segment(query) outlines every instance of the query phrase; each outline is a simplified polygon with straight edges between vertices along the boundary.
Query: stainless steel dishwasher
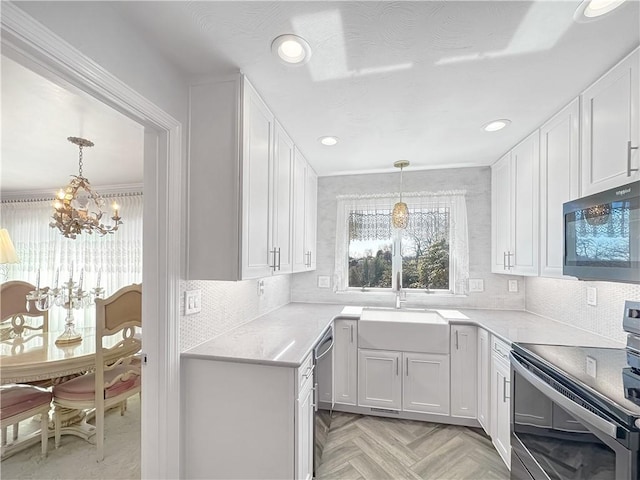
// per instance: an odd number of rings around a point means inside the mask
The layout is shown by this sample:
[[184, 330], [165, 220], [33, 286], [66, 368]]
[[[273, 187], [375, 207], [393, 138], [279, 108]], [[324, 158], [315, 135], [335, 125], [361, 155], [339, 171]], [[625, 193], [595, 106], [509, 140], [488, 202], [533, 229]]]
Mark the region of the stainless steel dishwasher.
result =
[[332, 399], [333, 371], [333, 349], [334, 341], [333, 322], [324, 333], [314, 349], [314, 360], [315, 364], [314, 373], [315, 402], [314, 425], [314, 477], [317, 468], [320, 464], [321, 459], [325, 444], [327, 440], [331, 421], [331, 409], [333, 405]]

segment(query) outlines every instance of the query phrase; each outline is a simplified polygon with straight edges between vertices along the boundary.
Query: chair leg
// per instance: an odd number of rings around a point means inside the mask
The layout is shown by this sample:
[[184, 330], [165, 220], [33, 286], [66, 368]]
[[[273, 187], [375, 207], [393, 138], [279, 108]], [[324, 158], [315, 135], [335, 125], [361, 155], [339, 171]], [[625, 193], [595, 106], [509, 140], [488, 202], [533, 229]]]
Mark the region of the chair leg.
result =
[[95, 436], [96, 440], [97, 454], [97, 461], [100, 462], [104, 459], [104, 431], [105, 417], [104, 419], [105, 412], [104, 403], [100, 406], [96, 405], [95, 418], [96, 432]]
[[44, 411], [41, 415], [41, 440], [42, 456], [45, 457], [47, 456], [48, 444], [48, 413]]
[[60, 443], [61, 429], [61, 416], [60, 411], [58, 406], [54, 407], [54, 420], [55, 442], [55, 449], [59, 448]]
[[14, 443], [18, 438], [19, 434], [19, 423], [17, 423], [12, 426], [13, 432], [13, 439]]

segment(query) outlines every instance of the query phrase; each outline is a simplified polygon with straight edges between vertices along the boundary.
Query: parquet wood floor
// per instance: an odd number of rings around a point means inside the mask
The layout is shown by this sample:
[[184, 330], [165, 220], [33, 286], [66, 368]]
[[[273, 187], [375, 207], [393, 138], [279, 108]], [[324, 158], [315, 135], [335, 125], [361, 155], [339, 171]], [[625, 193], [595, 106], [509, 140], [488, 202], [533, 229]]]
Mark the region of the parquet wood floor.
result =
[[509, 480], [509, 472], [492, 445], [490, 439], [479, 429], [433, 423], [376, 417], [334, 412], [317, 475], [318, 480], [334, 480], [430, 479]]

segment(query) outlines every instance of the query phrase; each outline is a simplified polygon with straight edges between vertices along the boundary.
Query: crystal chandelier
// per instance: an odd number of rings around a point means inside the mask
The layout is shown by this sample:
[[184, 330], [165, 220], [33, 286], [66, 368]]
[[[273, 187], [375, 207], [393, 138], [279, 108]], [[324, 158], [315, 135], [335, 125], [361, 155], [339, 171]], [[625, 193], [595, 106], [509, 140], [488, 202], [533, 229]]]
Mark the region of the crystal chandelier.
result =
[[406, 160], [399, 160], [394, 163], [394, 167], [400, 168], [400, 198], [399, 202], [395, 204], [392, 213], [392, 223], [395, 228], [400, 229], [404, 229], [408, 226], [409, 214], [407, 204], [402, 201], [402, 172], [403, 168], [408, 166], [410, 162]]
[[79, 174], [73, 177], [71, 181], [64, 189], [60, 189], [54, 202], [54, 212], [52, 216], [53, 222], [50, 222], [50, 227], [59, 229], [63, 236], [74, 239], [84, 232], [91, 234], [95, 232], [101, 235], [115, 232], [122, 223], [119, 213], [119, 206], [114, 202], [112, 206], [114, 213], [111, 219], [115, 223], [109, 226], [102, 223], [103, 211], [105, 202], [101, 196], [92, 190], [88, 179], [83, 176], [83, 147], [93, 147], [94, 143], [86, 139], [75, 137], [68, 137], [67, 140], [79, 147]]

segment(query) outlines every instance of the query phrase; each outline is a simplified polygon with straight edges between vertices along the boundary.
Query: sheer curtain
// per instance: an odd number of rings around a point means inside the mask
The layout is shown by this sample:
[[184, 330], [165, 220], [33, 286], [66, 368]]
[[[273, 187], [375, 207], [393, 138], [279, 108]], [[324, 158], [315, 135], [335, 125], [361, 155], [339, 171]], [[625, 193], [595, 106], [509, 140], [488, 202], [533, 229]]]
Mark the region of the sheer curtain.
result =
[[[143, 197], [140, 193], [109, 196], [119, 204], [123, 223], [115, 233], [103, 236], [83, 233], [73, 240], [63, 237], [57, 229], [51, 228], [52, 200], [7, 201], [0, 205], [0, 224], [10, 232], [20, 263], [8, 265], [8, 280], [24, 280], [35, 285], [38, 269], [40, 273], [40, 286], [53, 286], [55, 275], [59, 269], [59, 283], [68, 281], [72, 265], [75, 282], [79, 279], [80, 271], [84, 271], [83, 289], [88, 290], [96, 286], [98, 272], [101, 272], [101, 285], [105, 290], [105, 295], [109, 296], [121, 287], [142, 281], [142, 241]], [[66, 312], [64, 308], [55, 306], [50, 310], [49, 321], [51, 331], [63, 329]], [[73, 311], [77, 327], [90, 326], [95, 316], [93, 306], [86, 309]]]
[[[370, 195], [342, 195], [337, 197], [336, 240], [334, 273], [336, 290], [346, 290], [348, 286], [349, 230], [354, 229], [354, 213], [367, 212], [355, 217], [368, 224], [357, 226], [373, 231], [392, 230], [390, 222], [390, 212], [398, 198], [397, 193]], [[443, 191], [439, 192], [417, 192], [403, 193], [403, 198], [410, 212], [410, 223], [412, 210], [422, 211], [447, 209], [449, 213], [449, 234], [451, 279], [452, 279], [451, 291], [455, 294], [466, 294], [468, 290], [469, 266], [467, 218], [465, 191]]]

